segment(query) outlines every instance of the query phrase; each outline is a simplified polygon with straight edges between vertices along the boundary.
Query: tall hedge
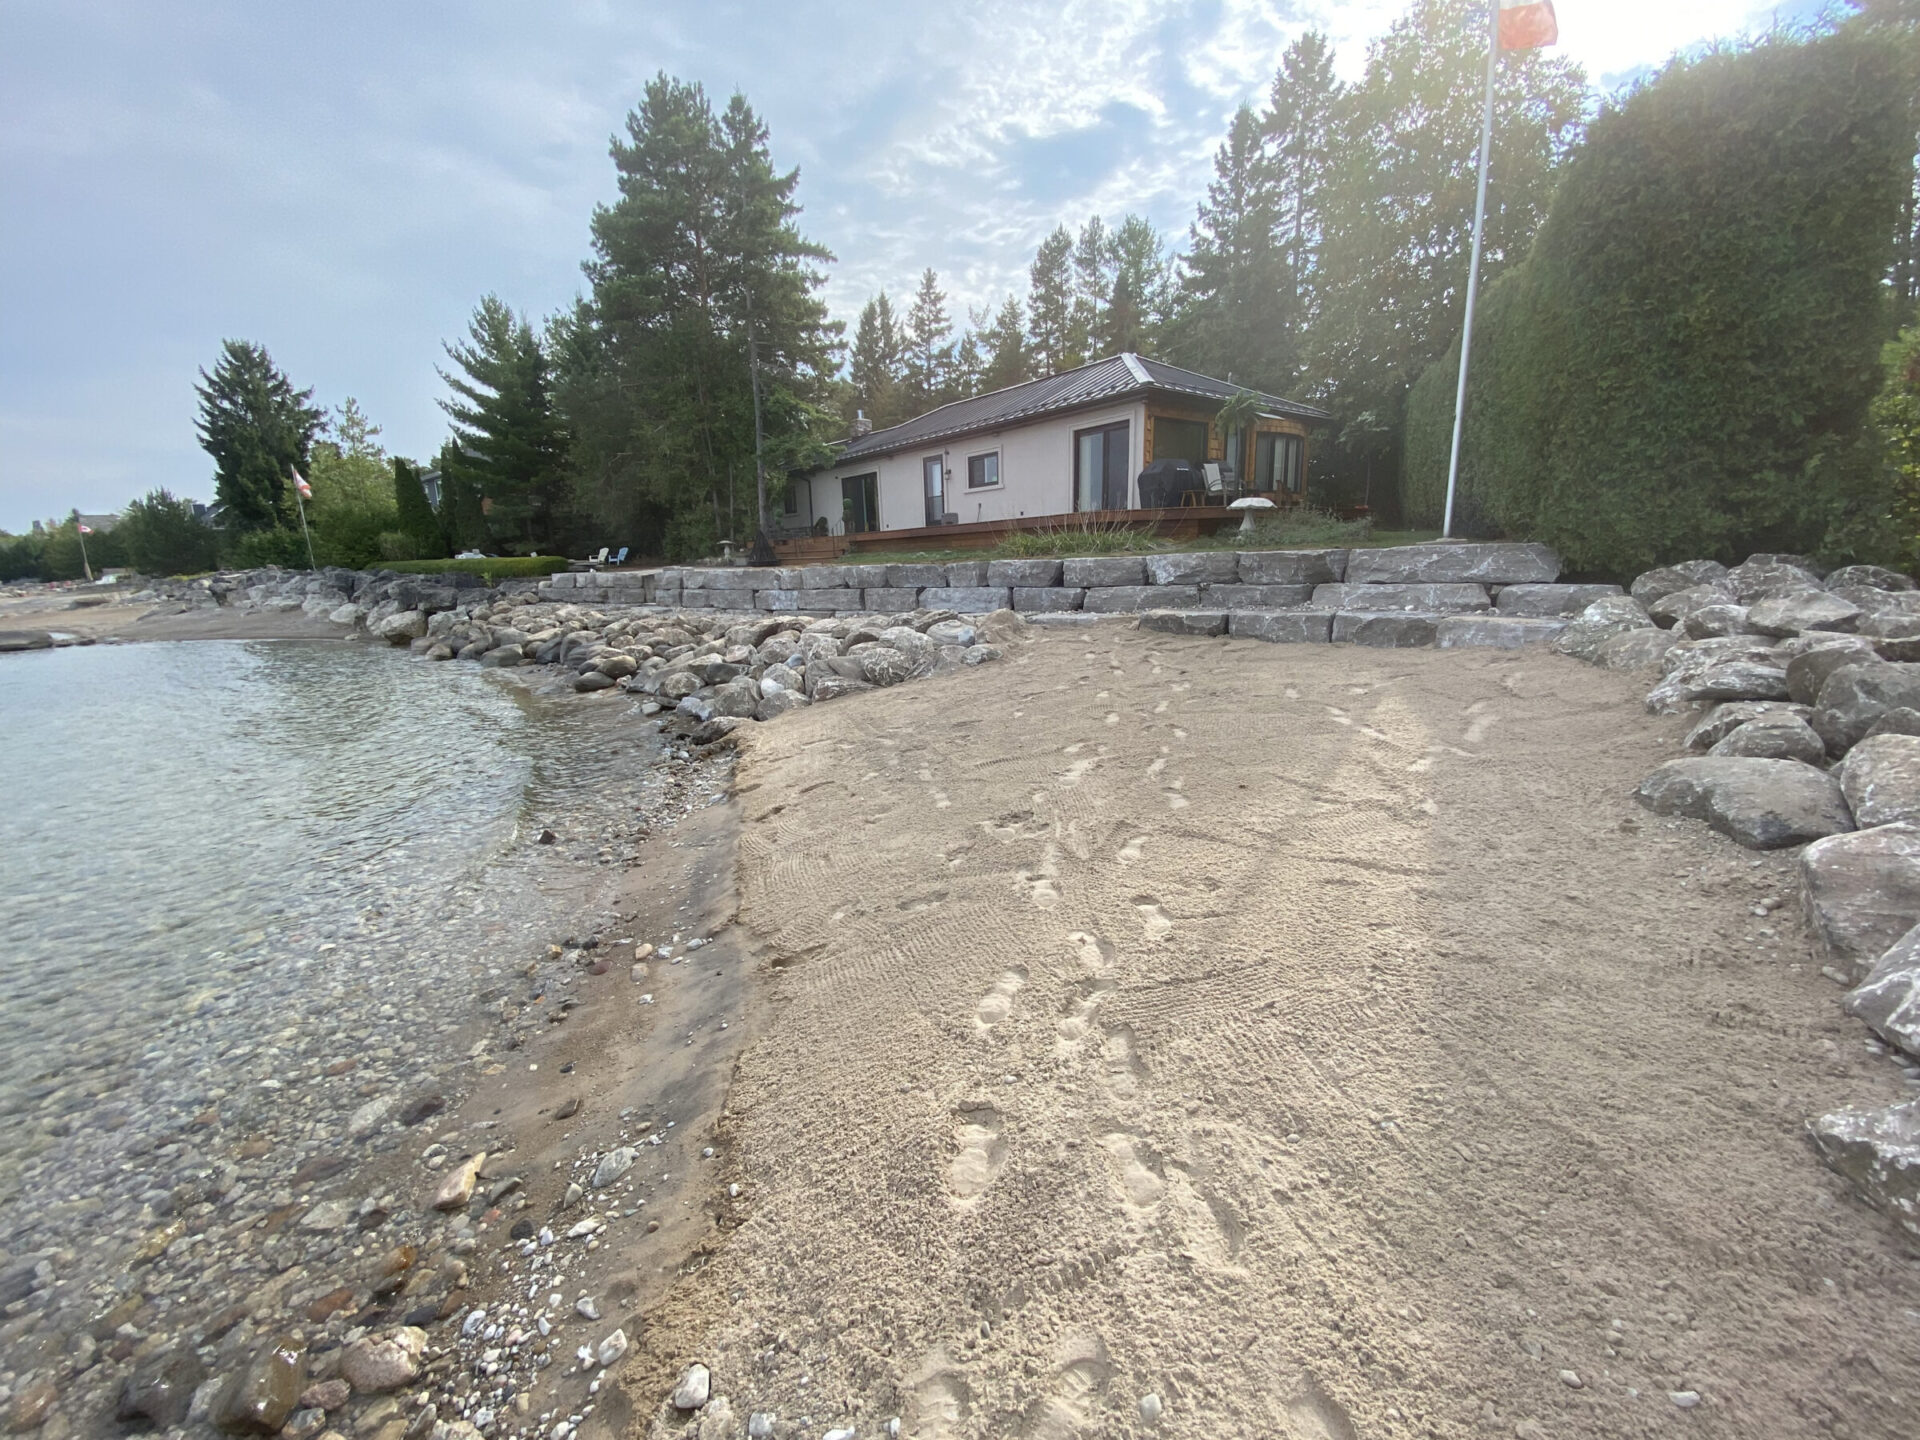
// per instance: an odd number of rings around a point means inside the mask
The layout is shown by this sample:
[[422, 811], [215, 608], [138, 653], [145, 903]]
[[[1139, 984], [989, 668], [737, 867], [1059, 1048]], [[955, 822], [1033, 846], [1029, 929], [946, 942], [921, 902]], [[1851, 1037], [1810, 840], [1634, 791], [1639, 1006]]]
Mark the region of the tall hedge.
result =
[[[1813, 41], [1784, 38], [1675, 63], [1597, 119], [1572, 162], [1529, 259], [1490, 289], [1477, 324], [1462, 483], [1464, 509], [1503, 531], [1547, 540], [1577, 569], [1625, 573], [1679, 558], [1787, 548], [1852, 558], [1882, 551], [1890, 506], [1867, 423], [1888, 316], [1882, 287], [1913, 154], [1911, 87], [1900, 51], [1846, 27]], [[1444, 490], [1456, 349], [1425, 373], [1410, 399], [1405, 491], [1410, 517], [1435, 522]]]

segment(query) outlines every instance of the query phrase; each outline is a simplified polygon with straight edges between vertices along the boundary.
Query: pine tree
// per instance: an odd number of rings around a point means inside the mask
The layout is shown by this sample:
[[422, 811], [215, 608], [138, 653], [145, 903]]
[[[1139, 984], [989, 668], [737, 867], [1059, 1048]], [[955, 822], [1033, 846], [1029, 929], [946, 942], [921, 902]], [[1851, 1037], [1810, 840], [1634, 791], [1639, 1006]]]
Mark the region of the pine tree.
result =
[[906, 322], [904, 371], [908, 413], [917, 415], [947, 400], [953, 359], [952, 326], [935, 270], [925, 269]]
[[986, 354], [979, 381], [979, 391], [991, 392], [1033, 379], [1022, 306], [1016, 297], [1009, 294], [986, 331]]
[[1182, 311], [1174, 350], [1181, 363], [1251, 388], [1283, 393], [1292, 387], [1298, 372], [1299, 343], [1286, 260], [1275, 235], [1275, 199], [1259, 120], [1245, 104], [1234, 116], [1227, 140], [1216, 154], [1215, 174], [1191, 230], [1190, 248], [1184, 262]]
[[555, 325], [551, 341], [562, 367], [561, 406], [571, 436], [573, 465], [586, 501], [623, 542], [660, 547], [672, 558], [710, 554], [722, 533], [744, 539], [758, 524], [751, 502], [755, 453], [749, 330], [758, 361], [766, 467], [771, 478], [819, 459], [832, 422], [822, 407], [831, 396], [838, 327], [830, 324], [817, 294], [830, 253], [796, 229], [798, 172], [774, 168], [766, 127], [737, 93], [717, 116], [702, 87], [661, 75], [651, 81], [613, 150], [621, 198], [594, 214], [590, 297]]
[[1073, 249], [1074, 296], [1070, 332], [1070, 349], [1088, 360], [1095, 357], [1095, 338], [1110, 303], [1114, 280], [1115, 257], [1110, 236], [1100, 216], [1094, 215], [1083, 227]]
[[1063, 224], [1042, 241], [1030, 268], [1028, 311], [1031, 362], [1034, 371], [1042, 376], [1060, 373], [1084, 364], [1084, 351], [1074, 344], [1076, 287], [1072, 259], [1075, 241], [1072, 235]]
[[884, 291], [868, 300], [860, 313], [850, 364], [850, 376], [856, 409], [863, 411], [874, 428], [885, 428], [907, 417], [908, 405], [904, 394], [903, 337], [888, 296]]
[[307, 467], [312, 442], [322, 423], [322, 412], [311, 405], [312, 389], [296, 392], [263, 347], [244, 341], [226, 340], [211, 376], [202, 368], [196, 429], [202, 446], [216, 463], [216, 500], [227, 527], [238, 532], [274, 528], [288, 519], [287, 492], [291, 470]]
[[980, 344], [979, 333], [984, 315], [974, 317], [973, 326], [964, 334], [954, 348], [954, 356], [946, 393], [947, 400], [967, 398], [980, 393], [985, 360]]
[[1274, 200], [1277, 231], [1295, 293], [1294, 312], [1305, 325], [1318, 310], [1314, 293], [1326, 195], [1334, 160], [1339, 106], [1344, 89], [1333, 73], [1334, 51], [1324, 35], [1308, 30], [1289, 47], [1271, 86], [1269, 107], [1262, 120]]
[[489, 532], [502, 543], [531, 554], [549, 544], [561, 515], [565, 439], [551, 404], [547, 358], [528, 321], [515, 315], [496, 295], [482, 299], [470, 323], [468, 341], [444, 347], [462, 373], [439, 372], [457, 398], [439, 402], [454, 423], [453, 477], [483, 497]]
[[1103, 354], [1133, 353], [1156, 354], [1159, 348], [1159, 332], [1164, 323], [1170, 299], [1171, 270], [1161, 238], [1152, 224], [1140, 216], [1128, 214], [1111, 236], [1112, 280], [1095, 332], [1097, 348]]

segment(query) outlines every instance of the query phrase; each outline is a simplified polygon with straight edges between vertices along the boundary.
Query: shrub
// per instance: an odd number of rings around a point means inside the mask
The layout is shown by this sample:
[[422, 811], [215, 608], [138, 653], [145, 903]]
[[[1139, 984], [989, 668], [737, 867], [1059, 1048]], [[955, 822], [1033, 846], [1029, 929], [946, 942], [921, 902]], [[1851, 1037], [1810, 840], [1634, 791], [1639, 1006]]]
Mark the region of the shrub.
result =
[[114, 532], [125, 544], [129, 564], [147, 575], [169, 576], [203, 572], [217, 565], [219, 534], [198, 517], [192, 502], [177, 498], [162, 487], [129, 504]]
[[388, 564], [382, 567], [401, 573], [430, 575], [456, 572], [479, 575], [490, 584], [507, 579], [538, 578], [566, 570], [570, 563], [566, 558], [549, 556], [512, 556], [462, 560], [454, 559], [405, 561]]
[[[1685, 556], [1736, 558], [1756, 549], [1806, 550], [1837, 558], [1866, 558], [1887, 545], [1885, 481], [1866, 422], [1884, 324], [1882, 283], [1913, 153], [1909, 96], [1899, 52], [1849, 27], [1810, 42], [1777, 35], [1747, 49], [1680, 61], [1600, 116], [1569, 167], [1529, 259], [1491, 288], [1478, 322], [1460, 492], [1467, 516], [1554, 544], [1574, 568], [1624, 574]], [[1424, 374], [1411, 399], [1403, 491], [1409, 522], [1437, 522], [1445, 481], [1456, 351]]]
[[310, 568], [307, 543], [298, 531], [281, 528], [271, 528], [229, 536], [225, 560], [228, 566], [239, 569], [255, 569], [270, 566], [304, 570]]

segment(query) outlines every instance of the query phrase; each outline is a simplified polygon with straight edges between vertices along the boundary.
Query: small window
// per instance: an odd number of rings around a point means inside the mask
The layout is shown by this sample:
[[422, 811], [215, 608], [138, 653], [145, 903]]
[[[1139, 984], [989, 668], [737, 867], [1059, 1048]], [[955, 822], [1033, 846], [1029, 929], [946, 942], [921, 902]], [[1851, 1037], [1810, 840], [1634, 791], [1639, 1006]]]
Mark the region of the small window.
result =
[[790, 481], [784, 500], [784, 514], [789, 515], [796, 515], [799, 509], [797, 485]]
[[999, 455], [997, 451], [968, 457], [968, 489], [990, 488], [999, 485]]

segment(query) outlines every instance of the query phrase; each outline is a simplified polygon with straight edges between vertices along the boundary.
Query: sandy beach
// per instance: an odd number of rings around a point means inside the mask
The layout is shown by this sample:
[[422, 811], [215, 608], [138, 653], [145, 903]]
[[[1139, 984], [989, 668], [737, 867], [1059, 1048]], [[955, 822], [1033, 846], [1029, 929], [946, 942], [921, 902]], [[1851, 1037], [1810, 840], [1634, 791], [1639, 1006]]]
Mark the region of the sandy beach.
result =
[[991, 673], [938, 679], [804, 712], [749, 736], [738, 773], [740, 922], [767, 1006], [727, 1103], [702, 1259], [649, 1314], [624, 1389], [644, 1433], [683, 1434], [662, 1401], [681, 1365], [709, 1364], [715, 1396], [698, 1433], [741, 1434], [751, 1413], [777, 1416], [771, 1434], [878, 1433], [896, 1415], [906, 1436], [1657, 1434], [1685, 1420], [1718, 1435], [1907, 1434], [1920, 1362], [1915, 1256], [1813, 1156], [1803, 1126], [1840, 1102], [1886, 1103], [1902, 1082], [1837, 1009], [1790, 904], [1762, 917], [1757, 902], [1794, 894], [1791, 858], [1742, 851], [1697, 825], [1648, 817], [1630, 792], [1685, 728], [1641, 711], [1644, 680], [1537, 653], [1386, 652], [1176, 639], [1105, 626], [1040, 634]]
[[89, 591], [51, 591], [43, 593], [0, 597], [0, 631], [34, 630], [71, 635], [93, 642], [176, 641], [202, 639], [344, 639], [346, 628], [298, 611], [260, 611], [226, 607], [188, 606], [172, 601], [132, 601], [118, 595]]

